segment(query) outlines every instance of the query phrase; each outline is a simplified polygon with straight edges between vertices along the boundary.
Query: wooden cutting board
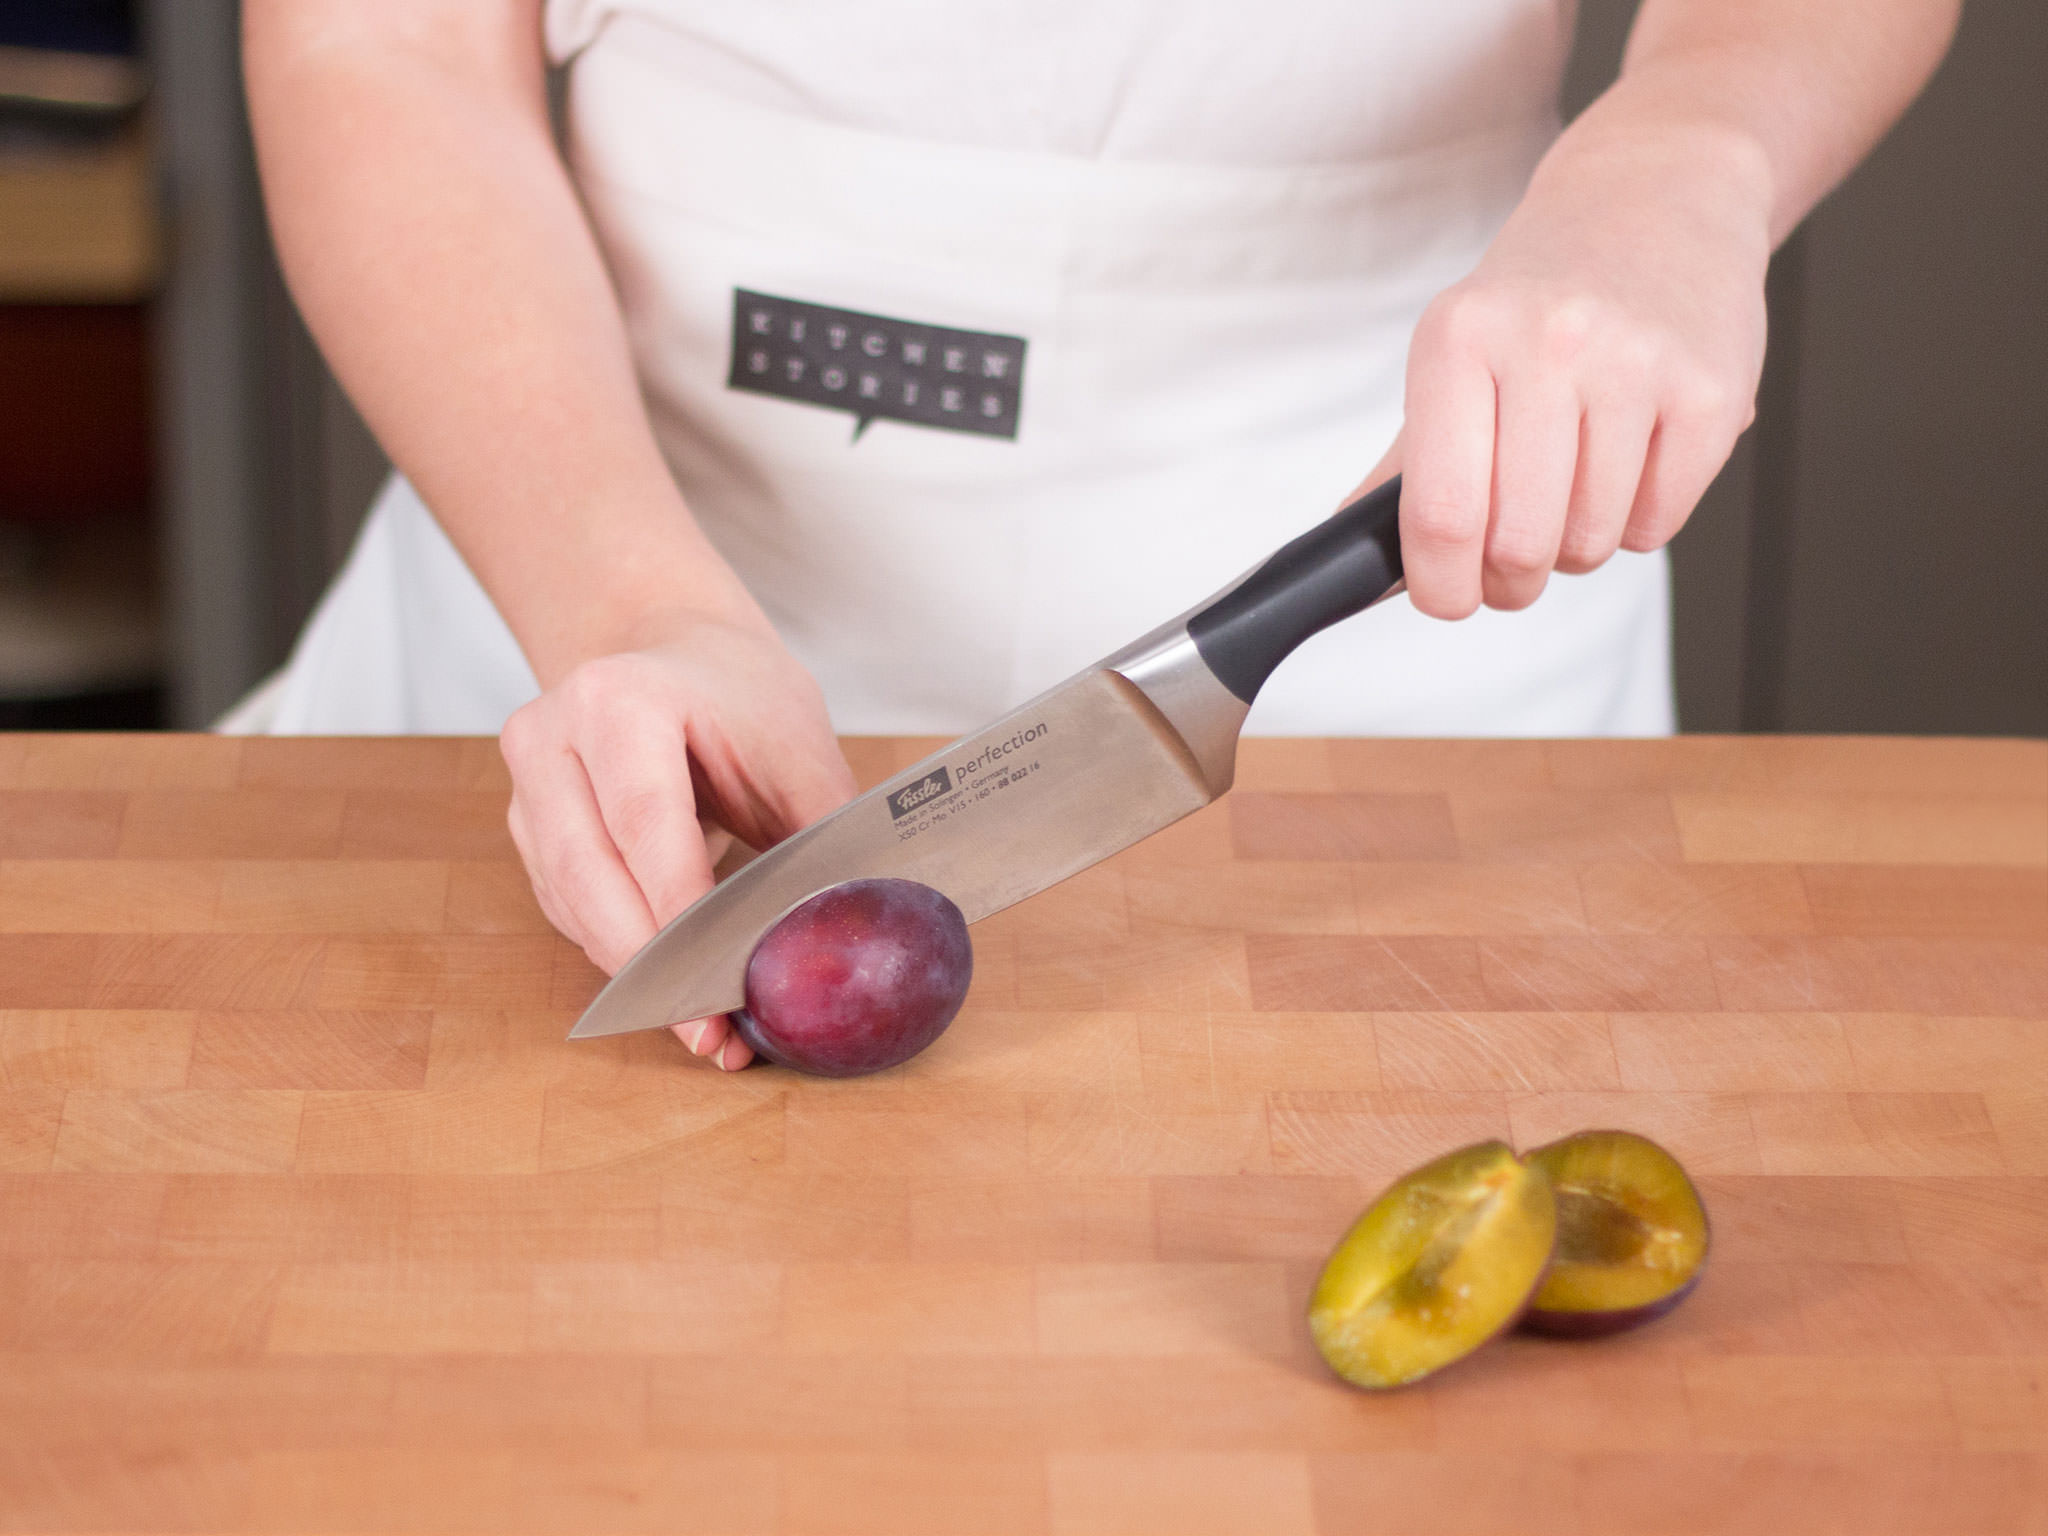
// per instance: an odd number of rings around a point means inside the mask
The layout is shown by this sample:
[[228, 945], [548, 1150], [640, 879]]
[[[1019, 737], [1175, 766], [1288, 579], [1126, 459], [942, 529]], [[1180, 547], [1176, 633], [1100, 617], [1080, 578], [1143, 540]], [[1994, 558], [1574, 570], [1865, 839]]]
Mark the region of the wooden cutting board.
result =
[[[502, 826], [507, 781], [490, 742], [0, 736], [0, 1531], [1200, 1533], [1939, 1532], [1957, 1536], [2048, 1530], [2048, 745], [1812, 738], [1568, 743], [1250, 742], [1228, 801], [977, 929], [975, 991], [951, 1033], [907, 1069], [859, 1082], [715, 1074], [660, 1032], [569, 1045], [562, 1037], [600, 979], [539, 917]], [[1715, 1259], [1692, 1302], [1643, 1334], [1592, 1346], [1511, 1339], [1420, 1389], [1372, 1398], [1335, 1384], [1309, 1350], [1300, 1314], [1318, 1261], [1388, 1178], [1452, 1146], [1498, 1136], [1524, 1145], [1584, 1126], [1626, 1126], [1665, 1141], [1698, 1175], [1715, 1223]], [[926, 743], [851, 741], [866, 782], [916, 758]]]

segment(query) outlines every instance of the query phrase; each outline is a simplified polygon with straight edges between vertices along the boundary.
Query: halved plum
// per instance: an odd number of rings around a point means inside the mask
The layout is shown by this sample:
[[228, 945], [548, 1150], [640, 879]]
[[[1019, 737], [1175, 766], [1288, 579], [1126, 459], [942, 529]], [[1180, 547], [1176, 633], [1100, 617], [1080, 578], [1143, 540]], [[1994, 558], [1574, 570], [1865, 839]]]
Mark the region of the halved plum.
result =
[[868, 1074], [899, 1064], [931, 1045], [958, 1013], [972, 980], [973, 957], [967, 922], [957, 905], [936, 889], [901, 878], [852, 880], [823, 890], [791, 910], [759, 941], [746, 968], [744, 1009], [733, 1018], [740, 1035], [761, 1058], [810, 1074], [840, 1077]]
[[1513, 1324], [1537, 1289], [1552, 1253], [1556, 1227], [1555, 1205], [1548, 1179], [1497, 1140], [1457, 1150], [1399, 1179], [1367, 1209], [1332, 1252], [1311, 1298], [1308, 1322], [1318, 1349], [1336, 1374], [1360, 1388], [1385, 1389], [1417, 1381], [1464, 1357]]
[[1547, 1176], [1556, 1194], [1557, 1244], [1551, 1269], [1522, 1322], [1528, 1330], [1564, 1337], [1599, 1337], [1639, 1327], [1669, 1312], [1693, 1290], [1705, 1266], [1710, 1240], [1708, 1217], [1697, 1191], [1677, 1160], [1656, 1143], [1628, 1131], [1582, 1131], [1529, 1152], [1524, 1160]]

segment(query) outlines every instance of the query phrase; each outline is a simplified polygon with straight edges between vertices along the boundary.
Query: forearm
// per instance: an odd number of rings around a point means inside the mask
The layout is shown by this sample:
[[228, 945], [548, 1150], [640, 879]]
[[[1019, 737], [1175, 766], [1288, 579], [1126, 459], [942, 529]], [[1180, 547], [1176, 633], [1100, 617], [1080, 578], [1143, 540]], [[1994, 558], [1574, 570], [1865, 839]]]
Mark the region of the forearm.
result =
[[1561, 138], [1545, 168], [1553, 181], [1595, 162], [1660, 157], [1677, 175], [1692, 172], [1741, 194], [1774, 247], [1894, 124], [1939, 63], [1954, 32], [1962, 0], [1644, 0], [1630, 39], [1621, 77]]
[[299, 304], [338, 375], [393, 458], [413, 481], [500, 608], [545, 686], [585, 659], [651, 642], [664, 614], [686, 608], [751, 621], [759, 612], [689, 518], [648, 427], [615, 298], [546, 123], [538, 20], [528, 5], [447, 7], [271, 0], [247, 7], [245, 54], [261, 167], [282, 260]]

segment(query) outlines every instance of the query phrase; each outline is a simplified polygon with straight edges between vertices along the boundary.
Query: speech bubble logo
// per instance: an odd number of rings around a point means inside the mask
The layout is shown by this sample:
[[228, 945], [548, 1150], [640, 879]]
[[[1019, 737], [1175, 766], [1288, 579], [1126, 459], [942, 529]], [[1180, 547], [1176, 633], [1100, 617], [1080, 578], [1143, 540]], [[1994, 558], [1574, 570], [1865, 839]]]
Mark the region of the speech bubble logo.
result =
[[737, 288], [734, 292], [730, 388], [850, 413], [854, 418], [854, 443], [878, 420], [1014, 440], [1018, 436], [1027, 341], [1022, 337], [966, 330], [842, 309]]

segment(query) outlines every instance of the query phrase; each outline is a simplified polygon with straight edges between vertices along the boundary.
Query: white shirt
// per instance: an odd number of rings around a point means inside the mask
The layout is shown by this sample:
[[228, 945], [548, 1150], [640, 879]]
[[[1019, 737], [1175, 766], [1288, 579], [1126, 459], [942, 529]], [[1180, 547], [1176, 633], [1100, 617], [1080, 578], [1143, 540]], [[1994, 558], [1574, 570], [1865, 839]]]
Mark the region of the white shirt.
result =
[[550, 0], [545, 23], [551, 56], [562, 63], [621, 17], [647, 24], [638, 45], [668, 49], [675, 74], [737, 100], [852, 128], [980, 146], [1097, 158], [1227, 165], [1296, 165], [1376, 159], [1511, 128], [1551, 112], [1573, 33], [1576, 0], [1408, 0], [1392, 5], [1343, 0], [718, 0]]

